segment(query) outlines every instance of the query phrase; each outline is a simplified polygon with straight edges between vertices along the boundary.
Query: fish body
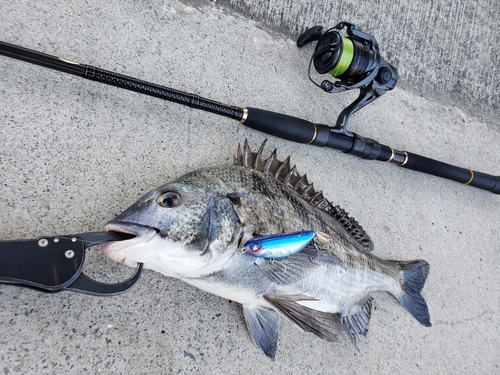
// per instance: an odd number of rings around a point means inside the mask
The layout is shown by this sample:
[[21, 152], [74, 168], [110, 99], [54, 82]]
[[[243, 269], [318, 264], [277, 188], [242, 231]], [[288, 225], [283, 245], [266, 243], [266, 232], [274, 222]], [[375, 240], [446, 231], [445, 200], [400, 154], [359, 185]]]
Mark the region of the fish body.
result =
[[[372, 253], [373, 243], [361, 226], [342, 209], [333, 205], [290, 165], [289, 158], [282, 162], [277, 159], [276, 150], [266, 159], [262, 158], [263, 144], [257, 152], [252, 152], [245, 141], [244, 150], [238, 149], [234, 166], [225, 166], [196, 170], [147, 193], [129, 208], [105, 225], [106, 230], [132, 234], [137, 237], [108, 245], [104, 251], [106, 257], [133, 267], [138, 263], [165, 275], [180, 279], [203, 290], [242, 304], [245, 319], [253, 341], [268, 357], [275, 358], [279, 323], [281, 315], [302, 329], [328, 341], [336, 341], [335, 328], [339, 320], [353, 343], [361, 336], [366, 335], [374, 301], [370, 294], [376, 291], [388, 291], [424, 326], [431, 326], [427, 305], [420, 294], [429, 271], [429, 265], [425, 260], [397, 261], [381, 259]], [[271, 260], [253, 256], [240, 250], [246, 242], [255, 237], [291, 233], [299, 230], [321, 233], [314, 241], [299, 252], [284, 259]]]
[[311, 241], [315, 237], [316, 233], [312, 231], [303, 231], [291, 233], [265, 236], [253, 238], [247, 241], [244, 246], [244, 251], [245, 251], [254, 256], [264, 258], [270, 258], [275, 259], [288, 257], [297, 253], [306, 247]]

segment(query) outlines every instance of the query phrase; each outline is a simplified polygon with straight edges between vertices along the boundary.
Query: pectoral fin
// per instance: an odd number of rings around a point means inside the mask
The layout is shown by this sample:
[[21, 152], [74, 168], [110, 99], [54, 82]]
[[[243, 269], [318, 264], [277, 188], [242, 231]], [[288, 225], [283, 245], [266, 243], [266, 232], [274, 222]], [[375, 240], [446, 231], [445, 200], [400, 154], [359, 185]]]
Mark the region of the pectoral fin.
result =
[[260, 258], [256, 258], [254, 265], [258, 267], [263, 274], [271, 281], [280, 285], [285, 285], [296, 282], [315, 270], [318, 267], [324, 264], [328, 264], [345, 269], [345, 265], [334, 254], [321, 249], [313, 244], [310, 244], [298, 253], [286, 258], [280, 259], [275, 259], [271, 261]]
[[253, 341], [267, 356], [273, 359], [275, 358], [278, 337], [280, 316], [278, 312], [268, 308], [259, 306], [255, 306], [243, 305], [245, 319]]

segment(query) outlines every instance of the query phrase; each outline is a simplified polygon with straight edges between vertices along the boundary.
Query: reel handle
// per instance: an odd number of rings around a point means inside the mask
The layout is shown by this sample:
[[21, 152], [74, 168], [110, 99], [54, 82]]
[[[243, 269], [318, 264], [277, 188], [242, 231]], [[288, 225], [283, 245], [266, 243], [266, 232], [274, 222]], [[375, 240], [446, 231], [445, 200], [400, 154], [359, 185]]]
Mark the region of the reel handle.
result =
[[302, 34], [299, 37], [296, 42], [298, 47], [300, 48], [314, 41], [319, 40], [322, 34], [323, 28], [323, 27], [319, 25], [311, 28], [307, 30]]

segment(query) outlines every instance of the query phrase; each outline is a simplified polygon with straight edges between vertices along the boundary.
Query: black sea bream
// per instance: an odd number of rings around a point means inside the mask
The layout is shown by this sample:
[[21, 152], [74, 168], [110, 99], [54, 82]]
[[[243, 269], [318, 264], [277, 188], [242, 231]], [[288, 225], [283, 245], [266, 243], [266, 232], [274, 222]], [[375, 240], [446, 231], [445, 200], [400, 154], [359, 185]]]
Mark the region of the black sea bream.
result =
[[[245, 141], [244, 150], [238, 149], [234, 165], [202, 169], [189, 173], [146, 194], [128, 209], [106, 224], [105, 230], [134, 234], [135, 238], [110, 244], [103, 253], [111, 259], [133, 267], [140, 263], [146, 268], [180, 279], [203, 290], [242, 304], [246, 322], [254, 343], [269, 357], [275, 357], [280, 317], [282, 316], [302, 329], [328, 341], [336, 340], [335, 329], [339, 320], [353, 343], [362, 335], [366, 335], [374, 301], [370, 293], [376, 291], [389, 291], [423, 326], [431, 326], [427, 305], [420, 293], [429, 272], [429, 265], [425, 260], [407, 261], [383, 260], [372, 254], [373, 243], [361, 226], [342, 209], [333, 205], [290, 165], [289, 158], [282, 162], [276, 158], [276, 150], [266, 159], [262, 158], [263, 144], [258, 152], [252, 152]], [[253, 237], [294, 232], [313, 231], [319, 234], [305, 249], [287, 258], [273, 260], [255, 257], [242, 251], [244, 243]]]

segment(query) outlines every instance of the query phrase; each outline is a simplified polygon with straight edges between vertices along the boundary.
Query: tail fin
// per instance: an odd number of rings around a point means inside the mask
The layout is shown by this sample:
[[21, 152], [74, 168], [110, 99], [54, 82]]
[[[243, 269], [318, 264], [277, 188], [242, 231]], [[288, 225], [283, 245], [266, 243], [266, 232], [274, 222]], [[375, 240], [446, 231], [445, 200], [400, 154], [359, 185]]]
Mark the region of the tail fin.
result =
[[431, 326], [430, 318], [427, 305], [420, 293], [424, 285], [429, 272], [430, 267], [429, 263], [423, 260], [415, 260], [417, 261], [397, 262], [401, 270], [400, 276], [401, 286], [401, 292], [393, 294], [406, 309], [407, 309], [409, 313], [423, 325], [429, 327]]

